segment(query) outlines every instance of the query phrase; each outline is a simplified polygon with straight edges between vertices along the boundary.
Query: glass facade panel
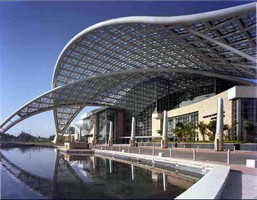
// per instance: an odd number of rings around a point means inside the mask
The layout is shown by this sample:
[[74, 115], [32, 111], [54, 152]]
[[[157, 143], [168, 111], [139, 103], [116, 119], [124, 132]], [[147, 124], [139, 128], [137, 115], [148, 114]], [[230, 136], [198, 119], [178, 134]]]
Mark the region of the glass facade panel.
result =
[[[177, 122], [178, 123], [181, 123], [186, 124], [191, 123], [195, 125], [197, 125], [198, 121], [198, 115], [199, 117], [198, 111], [196, 112], [188, 113], [186, 114], [173, 117], [168, 118], [168, 132], [172, 138], [172, 135], [174, 138], [174, 134], [173, 131], [176, 127]], [[198, 141], [198, 135], [197, 133], [197, 138], [196, 138]]]
[[75, 134], [75, 128], [73, 127], [69, 127], [67, 133], [71, 135]]
[[234, 139], [246, 142], [256, 142], [257, 138], [257, 99], [249, 98], [243, 98], [239, 99], [233, 100], [232, 105], [232, 117], [233, 115], [232, 121], [232, 125], [233, 129]]
[[117, 119], [117, 111], [113, 110], [105, 110], [105, 111], [98, 114], [98, 127], [99, 133], [97, 139], [99, 144], [106, 144], [108, 143], [110, 127], [110, 121], [114, 122], [113, 123], [113, 139], [116, 139]]

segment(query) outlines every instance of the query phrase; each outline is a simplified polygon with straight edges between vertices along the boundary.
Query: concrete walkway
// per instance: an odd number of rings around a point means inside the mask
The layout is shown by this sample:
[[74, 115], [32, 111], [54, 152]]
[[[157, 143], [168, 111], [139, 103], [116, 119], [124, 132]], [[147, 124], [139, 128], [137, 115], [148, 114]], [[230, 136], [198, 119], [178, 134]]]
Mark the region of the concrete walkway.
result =
[[[229, 178], [221, 197], [223, 199], [257, 199], [257, 168], [246, 168], [246, 159], [257, 159], [257, 152], [236, 151], [230, 153], [230, 164], [231, 170]], [[165, 157], [170, 157], [180, 159], [193, 160], [193, 149], [173, 148], [171, 151], [170, 148], [166, 149], [162, 149], [159, 147], [139, 147], [135, 147], [129, 148], [126, 146], [115, 146], [111, 147], [105, 146], [96, 146], [95, 149], [103, 149], [117, 151], [122, 151], [132, 153], [138, 153], [148, 155], [153, 155], [158, 156], [160, 152]], [[196, 150], [196, 161], [200, 161], [214, 163], [223, 165], [227, 165], [227, 152], [215, 152], [212, 150], [204, 149]]]

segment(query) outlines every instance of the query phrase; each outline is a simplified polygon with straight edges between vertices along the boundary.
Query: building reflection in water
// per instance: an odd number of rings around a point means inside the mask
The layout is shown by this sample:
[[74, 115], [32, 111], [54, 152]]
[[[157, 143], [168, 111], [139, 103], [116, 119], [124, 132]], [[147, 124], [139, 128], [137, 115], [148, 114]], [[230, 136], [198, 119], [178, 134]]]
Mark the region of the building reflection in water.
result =
[[[195, 178], [190, 181], [182, 179], [177, 176], [171, 176], [159, 170], [147, 168], [142, 168], [134, 164], [125, 164], [112, 159], [101, 156], [100, 157], [93, 155], [89, 156], [61, 154], [58, 150], [56, 158], [53, 180], [42, 179], [38, 176], [31, 174], [28, 172], [23, 172], [21, 176], [16, 176], [24, 183], [34, 190], [46, 196], [53, 198], [86, 198], [84, 197], [93, 198], [114, 198], [118, 197], [135, 198], [139, 197], [146, 198], [153, 196], [154, 198], [165, 197], [176, 198], [177, 193], [171, 194], [170, 189], [177, 188], [178, 192], [180, 193], [190, 187], [195, 182]], [[141, 178], [135, 180], [136, 175]], [[154, 196], [162, 191], [161, 195]], [[43, 187], [35, 187], [35, 185], [41, 186]], [[34, 180], [34, 182], [30, 181], [25, 180]]]
[[91, 157], [93, 168], [94, 170], [96, 167], [96, 156], [94, 155], [95, 156], [91, 156]]
[[166, 191], [167, 189], [167, 175], [164, 173], [162, 173], [163, 177], [163, 191]]
[[109, 163], [110, 173], [112, 173], [113, 169], [113, 165], [111, 164], [113, 164], [111, 159], [109, 159]]

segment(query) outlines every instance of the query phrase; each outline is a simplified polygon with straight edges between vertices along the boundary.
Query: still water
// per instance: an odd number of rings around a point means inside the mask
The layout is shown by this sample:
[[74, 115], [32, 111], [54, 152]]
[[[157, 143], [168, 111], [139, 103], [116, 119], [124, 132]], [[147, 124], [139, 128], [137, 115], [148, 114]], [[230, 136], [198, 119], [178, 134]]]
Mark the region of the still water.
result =
[[174, 198], [186, 190], [196, 182], [197, 178], [163, 170], [157, 169], [152, 166], [145, 166], [134, 163], [127, 163], [98, 155], [93, 155], [87, 156], [62, 154], [54, 148], [34, 147], [21, 147], [15, 148], [1, 149], [1, 198], [21, 198], [32, 199], [47, 198], [78, 199], [110, 199], [136, 199], [140, 198], [147, 199], [170, 199]]

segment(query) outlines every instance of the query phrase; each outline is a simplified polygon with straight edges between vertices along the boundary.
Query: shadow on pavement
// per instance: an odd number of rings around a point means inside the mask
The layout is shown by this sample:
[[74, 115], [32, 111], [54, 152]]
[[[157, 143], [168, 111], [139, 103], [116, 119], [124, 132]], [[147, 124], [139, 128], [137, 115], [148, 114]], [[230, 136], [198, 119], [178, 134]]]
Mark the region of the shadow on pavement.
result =
[[224, 189], [222, 194], [220, 198], [223, 199], [242, 199], [242, 172], [234, 170], [231, 170], [230, 173], [229, 178]]

